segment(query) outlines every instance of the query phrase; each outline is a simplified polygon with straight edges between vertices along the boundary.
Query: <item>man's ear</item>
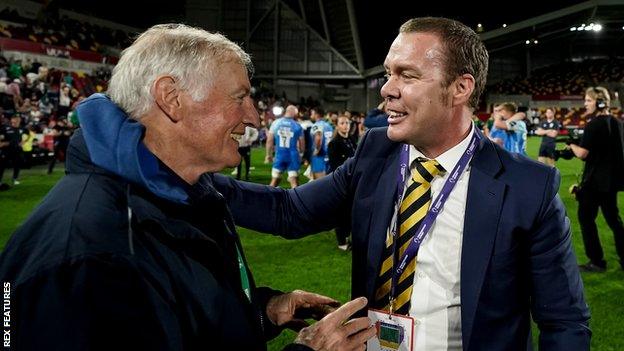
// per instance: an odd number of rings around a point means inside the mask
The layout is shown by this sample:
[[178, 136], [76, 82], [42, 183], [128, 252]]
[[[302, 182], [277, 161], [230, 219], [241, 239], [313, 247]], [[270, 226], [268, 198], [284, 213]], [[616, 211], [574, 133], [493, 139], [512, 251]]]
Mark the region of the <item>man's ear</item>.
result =
[[452, 97], [453, 101], [453, 106], [464, 105], [468, 104], [471, 96], [475, 88], [475, 81], [474, 77], [470, 74], [466, 73], [457, 78], [453, 84], [453, 93]]
[[152, 92], [154, 100], [159, 109], [173, 122], [175, 123], [180, 121], [182, 117], [181, 109], [182, 105], [180, 93], [182, 93], [174, 77], [167, 75], [157, 77], [154, 82]]

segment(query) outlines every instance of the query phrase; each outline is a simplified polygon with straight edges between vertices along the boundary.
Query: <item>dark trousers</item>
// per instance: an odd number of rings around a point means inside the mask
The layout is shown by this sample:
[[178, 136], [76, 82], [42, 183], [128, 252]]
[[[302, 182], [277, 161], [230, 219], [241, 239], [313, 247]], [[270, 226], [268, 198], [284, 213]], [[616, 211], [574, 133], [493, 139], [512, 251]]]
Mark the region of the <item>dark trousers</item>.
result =
[[597, 227], [595, 221], [600, 207], [607, 223], [614, 235], [616, 251], [624, 268], [624, 227], [617, 205], [617, 192], [593, 192], [583, 188], [577, 197], [579, 202], [578, 215], [586, 254], [592, 263], [602, 267], [606, 267], [603, 250], [601, 246]]
[[32, 166], [32, 162], [33, 152], [31, 151], [28, 152], [24, 151], [23, 154], [23, 159], [22, 168], [25, 169], [30, 169]]
[[249, 146], [245, 146], [247, 147], [240, 147], [239, 146], [238, 151], [241, 156], [241, 161], [237, 167], [237, 179], [241, 179], [241, 171], [243, 160], [245, 163], [245, 180], [249, 180], [250, 162], [250, 153], [251, 147]]
[[63, 144], [58, 144], [54, 146], [54, 155], [49, 164], [48, 165], [48, 174], [51, 174], [53, 171], [57, 160], [61, 162], [65, 160], [65, 155], [67, 147], [67, 145]]
[[54, 155], [50, 161], [48, 165], [48, 172], [46, 173], [50, 174], [53, 172], [56, 162], [57, 162], [58, 154], [57, 150], [55, 148]]
[[350, 218], [346, 217], [340, 220], [335, 229], [337, 242], [338, 242], [338, 245], [344, 245], [348, 243], [348, 241], [347, 240], [350, 234], [351, 229], [350, 222]]
[[22, 153], [21, 149], [17, 149], [13, 150], [7, 150], [4, 159], [0, 161], [0, 184], [4, 175], [5, 167], [10, 164], [11, 164], [13, 168], [13, 180], [17, 180], [19, 176], [22, 159]]
[[347, 238], [349, 237], [350, 233], [350, 227], [347, 225], [340, 225], [335, 228], [335, 229], [338, 245], [346, 245], [347, 243]]

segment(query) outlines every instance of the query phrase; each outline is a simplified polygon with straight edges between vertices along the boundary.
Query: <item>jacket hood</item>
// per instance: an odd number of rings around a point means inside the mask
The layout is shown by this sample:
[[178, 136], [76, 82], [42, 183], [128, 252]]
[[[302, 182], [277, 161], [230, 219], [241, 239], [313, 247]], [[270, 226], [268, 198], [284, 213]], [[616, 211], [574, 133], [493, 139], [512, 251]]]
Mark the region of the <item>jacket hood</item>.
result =
[[[91, 162], [95, 165], [128, 181], [142, 186], [161, 198], [180, 203], [188, 203], [188, 190], [190, 186], [169, 169], [152, 154], [145, 146], [142, 140], [144, 135], [145, 129], [143, 125], [129, 118], [127, 114], [104, 94], [94, 94], [87, 99], [80, 103], [76, 109], [85, 145]], [[76, 148], [80, 149], [81, 142], [77, 141], [71, 151]], [[80, 137], [80, 133], [76, 137]], [[71, 168], [67, 169], [71, 172]]]

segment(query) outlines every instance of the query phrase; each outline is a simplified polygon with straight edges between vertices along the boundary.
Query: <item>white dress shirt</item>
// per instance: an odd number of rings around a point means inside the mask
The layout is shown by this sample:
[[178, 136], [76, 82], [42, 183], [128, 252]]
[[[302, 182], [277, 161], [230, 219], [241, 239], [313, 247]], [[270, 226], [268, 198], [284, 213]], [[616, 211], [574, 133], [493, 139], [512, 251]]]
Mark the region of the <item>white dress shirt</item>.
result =
[[[467, 166], [454, 188], [420, 247], [417, 258], [409, 315], [414, 318], [414, 343], [413, 351], [452, 350], [462, 350], [460, 283], [460, 274], [463, 228], [469, 178], [471, 166]], [[474, 133], [474, 126], [468, 136], [458, 144], [436, 158], [446, 171], [443, 177], [437, 175], [431, 183], [432, 204], [445, 182], [467, 148]], [[425, 156], [414, 147], [410, 146], [410, 166], [417, 157]]]

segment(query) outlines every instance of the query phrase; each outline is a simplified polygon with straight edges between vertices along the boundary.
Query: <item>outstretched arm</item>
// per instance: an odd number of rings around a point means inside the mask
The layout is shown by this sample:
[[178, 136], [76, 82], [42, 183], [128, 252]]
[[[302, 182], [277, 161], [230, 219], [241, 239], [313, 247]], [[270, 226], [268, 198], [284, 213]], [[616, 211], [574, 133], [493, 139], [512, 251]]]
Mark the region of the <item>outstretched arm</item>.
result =
[[307, 183], [294, 189], [284, 189], [246, 182], [239, 182], [232, 178], [219, 174], [214, 175], [214, 187], [223, 194], [230, 208], [236, 224], [249, 229], [282, 236], [288, 238], [295, 238], [314, 233], [329, 230], [335, 227], [340, 214], [346, 206], [347, 201], [346, 190], [343, 185], [347, 183], [345, 172], [338, 170], [330, 175], [313, 182]]
[[350, 211], [351, 203], [350, 189], [354, 188], [352, 182], [357, 163], [364, 145], [369, 134], [366, 134], [359, 146], [354, 157], [350, 158], [341, 166], [327, 176], [293, 189], [284, 189], [238, 181], [232, 178], [219, 174], [213, 174], [213, 184], [218, 191], [222, 193], [231, 211], [236, 224], [243, 227], [257, 231], [278, 235], [288, 238], [295, 238], [335, 228], [346, 212]]

